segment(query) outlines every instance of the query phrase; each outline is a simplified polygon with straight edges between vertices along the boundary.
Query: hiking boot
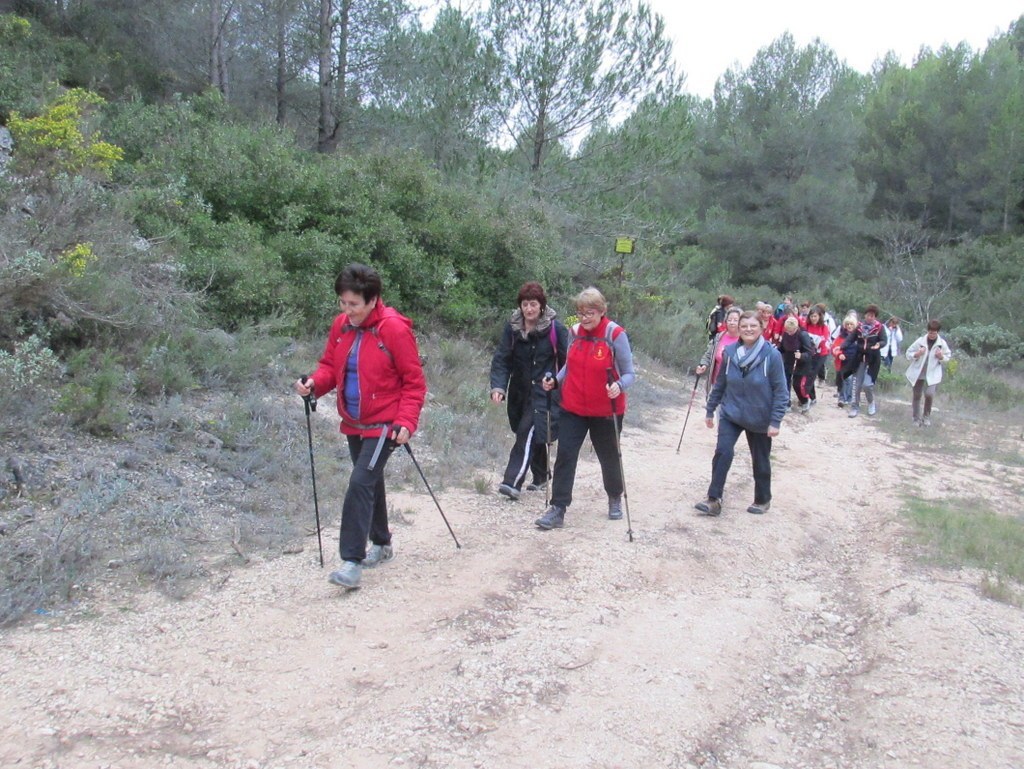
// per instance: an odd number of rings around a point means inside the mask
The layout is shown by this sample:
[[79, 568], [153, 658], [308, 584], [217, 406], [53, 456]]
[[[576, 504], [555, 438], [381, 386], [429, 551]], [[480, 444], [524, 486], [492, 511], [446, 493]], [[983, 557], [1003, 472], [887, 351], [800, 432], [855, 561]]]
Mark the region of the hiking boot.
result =
[[521, 492], [513, 486], [503, 483], [498, 486], [498, 493], [503, 495], [514, 501], [519, 499]]
[[393, 547], [390, 544], [384, 545], [373, 544], [367, 549], [366, 556], [361, 562], [361, 566], [365, 568], [371, 568], [394, 559], [395, 555]]
[[695, 504], [695, 508], [703, 514], [710, 516], [717, 516], [721, 514], [721, 501], [709, 497]]
[[807, 403], [800, 406], [799, 410], [801, 414], [805, 414], [809, 413], [810, 409], [810, 403]]
[[564, 525], [565, 508], [552, 504], [548, 508], [542, 516], [535, 521], [535, 525], [539, 528], [545, 530], [550, 530], [554, 528], [562, 528]]
[[535, 480], [528, 485], [527, 488], [528, 491], [543, 491], [547, 486], [547, 481], [537, 481]]
[[874, 416], [877, 411], [877, 405], [873, 402], [868, 405], [868, 410], [867, 412], [869, 416]]
[[763, 514], [769, 511], [770, 507], [770, 501], [759, 503], [756, 502], [747, 508], [747, 512], [753, 514]]
[[362, 568], [360, 563], [352, 561], [345, 561], [339, 570], [332, 572], [329, 576], [329, 582], [347, 589], [353, 589], [358, 588], [361, 577]]
[[608, 518], [612, 520], [619, 520], [623, 518], [622, 497], [609, 497], [608, 502]]
[[859, 416], [860, 411], [858, 406], [853, 406], [848, 414], [848, 418], [854, 418]]
[[848, 405], [846, 401], [845, 401], [841, 399], [837, 402], [837, 406], [840, 408], [844, 408]]
[[922, 427], [927, 427], [931, 426], [931, 422], [930, 417], [924, 417], [921, 422]]

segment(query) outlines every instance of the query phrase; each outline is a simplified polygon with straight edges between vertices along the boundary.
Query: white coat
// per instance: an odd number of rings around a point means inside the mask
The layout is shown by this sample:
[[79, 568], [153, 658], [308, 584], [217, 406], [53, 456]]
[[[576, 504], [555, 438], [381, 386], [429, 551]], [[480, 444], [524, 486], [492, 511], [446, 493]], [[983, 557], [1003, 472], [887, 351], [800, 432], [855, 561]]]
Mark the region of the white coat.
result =
[[887, 339], [886, 345], [881, 348], [880, 353], [883, 358], [890, 355], [894, 358], [900, 356], [900, 346], [903, 340], [903, 334], [900, 326], [892, 327], [886, 325]]
[[[942, 381], [944, 364], [952, 358], [951, 349], [940, 334], [929, 352], [927, 334], [914, 341], [907, 350], [906, 355], [911, 362], [906, 372], [906, 377], [912, 385], [916, 383], [922, 370], [926, 366], [926, 382], [928, 386], [937, 385]], [[916, 353], [923, 348], [928, 352], [915, 360]], [[942, 353], [942, 361], [938, 359], [936, 354], [940, 349]]]

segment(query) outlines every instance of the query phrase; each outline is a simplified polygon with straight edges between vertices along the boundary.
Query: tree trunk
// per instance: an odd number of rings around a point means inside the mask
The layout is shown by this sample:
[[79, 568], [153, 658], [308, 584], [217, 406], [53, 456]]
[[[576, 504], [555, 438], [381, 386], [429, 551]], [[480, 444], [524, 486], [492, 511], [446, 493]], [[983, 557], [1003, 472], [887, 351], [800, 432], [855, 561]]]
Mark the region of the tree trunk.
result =
[[317, 151], [327, 153], [334, 151], [337, 126], [334, 121], [333, 110], [332, 69], [333, 59], [333, 0], [320, 0], [318, 68], [319, 74], [319, 114]]
[[227, 16], [230, 12], [230, 6], [226, 13], [222, 0], [210, 0], [210, 42], [209, 81], [211, 86], [215, 88], [227, 99], [229, 95], [229, 90], [224, 35], [226, 27]]
[[280, 0], [276, 9], [276, 27], [275, 32], [276, 60], [275, 89], [276, 113], [276, 123], [280, 126], [285, 125], [287, 104], [286, 97], [287, 67], [286, 28], [289, 16], [287, 6], [284, 0]]
[[338, 42], [337, 75], [335, 100], [335, 147], [339, 142], [337, 135], [347, 127], [349, 112], [347, 78], [349, 66], [348, 58], [350, 31], [350, 20], [352, 0], [340, 0], [338, 27]]

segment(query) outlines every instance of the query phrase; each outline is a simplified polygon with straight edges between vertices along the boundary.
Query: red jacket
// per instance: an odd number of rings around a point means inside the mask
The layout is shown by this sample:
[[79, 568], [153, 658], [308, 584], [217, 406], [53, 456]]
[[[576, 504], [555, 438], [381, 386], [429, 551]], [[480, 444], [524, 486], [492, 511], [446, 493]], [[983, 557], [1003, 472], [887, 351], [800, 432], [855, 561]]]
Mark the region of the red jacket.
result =
[[[407, 428], [411, 434], [415, 432], [426, 395], [426, 384], [411, 321], [392, 308], [386, 307], [379, 297], [376, 305], [359, 328], [349, 325], [346, 313], [337, 316], [333, 323], [318, 367], [312, 376], [317, 398], [337, 387], [337, 408], [342, 419], [340, 429], [343, 434], [377, 438], [386, 425]], [[361, 337], [357, 362], [357, 374], [360, 396], [360, 416], [356, 418], [346, 412], [344, 394], [346, 366], [349, 354], [358, 337]]]
[[816, 353], [820, 356], [826, 356], [829, 352], [829, 346], [828, 342], [830, 334], [827, 327], [823, 322], [816, 325], [808, 325], [805, 323], [803, 327], [816, 343]]
[[[604, 316], [593, 332], [587, 332], [582, 326], [576, 325], [567, 353], [564, 379], [561, 385], [563, 409], [579, 416], [611, 416], [613, 405], [616, 414], [625, 414], [627, 397], [624, 392], [613, 401], [609, 399], [606, 388], [608, 384], [608, 372], [610, 368], [613, 382], [619, 378], [615, 366], [613, 351], [606, 338], [609, 319]], [[613, 343], [623, 331], [619, 326], [613, 333]]]
[[776, 345], [784, 330], [784, 318], [779, 318], [772, 317], [768, 321], [761, 335], [771, 343]]

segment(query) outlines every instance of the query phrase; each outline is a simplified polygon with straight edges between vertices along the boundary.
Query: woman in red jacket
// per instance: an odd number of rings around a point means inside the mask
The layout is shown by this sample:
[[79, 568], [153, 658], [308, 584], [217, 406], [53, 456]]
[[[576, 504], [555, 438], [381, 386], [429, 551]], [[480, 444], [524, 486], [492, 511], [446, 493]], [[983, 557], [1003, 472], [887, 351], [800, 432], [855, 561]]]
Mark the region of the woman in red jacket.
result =
[[562, 413], [559, 425], [559, 446], [553, 474], [551, 502], [544, 514], [534, 522], [537, 527], [547, 530], [563, 527], [565, 511], [571, 503], [579, 452], [588, 432], [601, 466], [604, 489], [608, 496], [608, 517], [613, 520], [621, 519], [623, 514], [622, 501], [624, 486], [618, 454], [617, 437], [626, 408], [625, 392], [635, 379], [631, 349], [624, 329], [606, 317], [607, 305], [605, 298], [596, 288], [590, 287], [579, 294], [575, 302], [580, 322], [573, 327], [565, 362], [555, 378], [543, 381], [545, 391], [560, 387]]
[[[427, 389], [411, 320], [383, 304], [381, 279], [376, 271], [362, 264], [351, 264], [336, 278], [335, 287], [342, 313], [334, 320], [319, 365], [309, 381], [303, 376], [293, 387], [302, 397], [312, 393], [319, 397], [336, 388], [341, 432], [346, 436], [353, 469], [343, 504], [339, 545], [342, 567], [329, 576], [329, 582], [352, 590], [359, 585], [362, 570], [394, 558], [388, 521], [383, 469], [396, 446], [407, 443], [417, 428]], [[373, 543], [367, 551], [367, 538]]]

